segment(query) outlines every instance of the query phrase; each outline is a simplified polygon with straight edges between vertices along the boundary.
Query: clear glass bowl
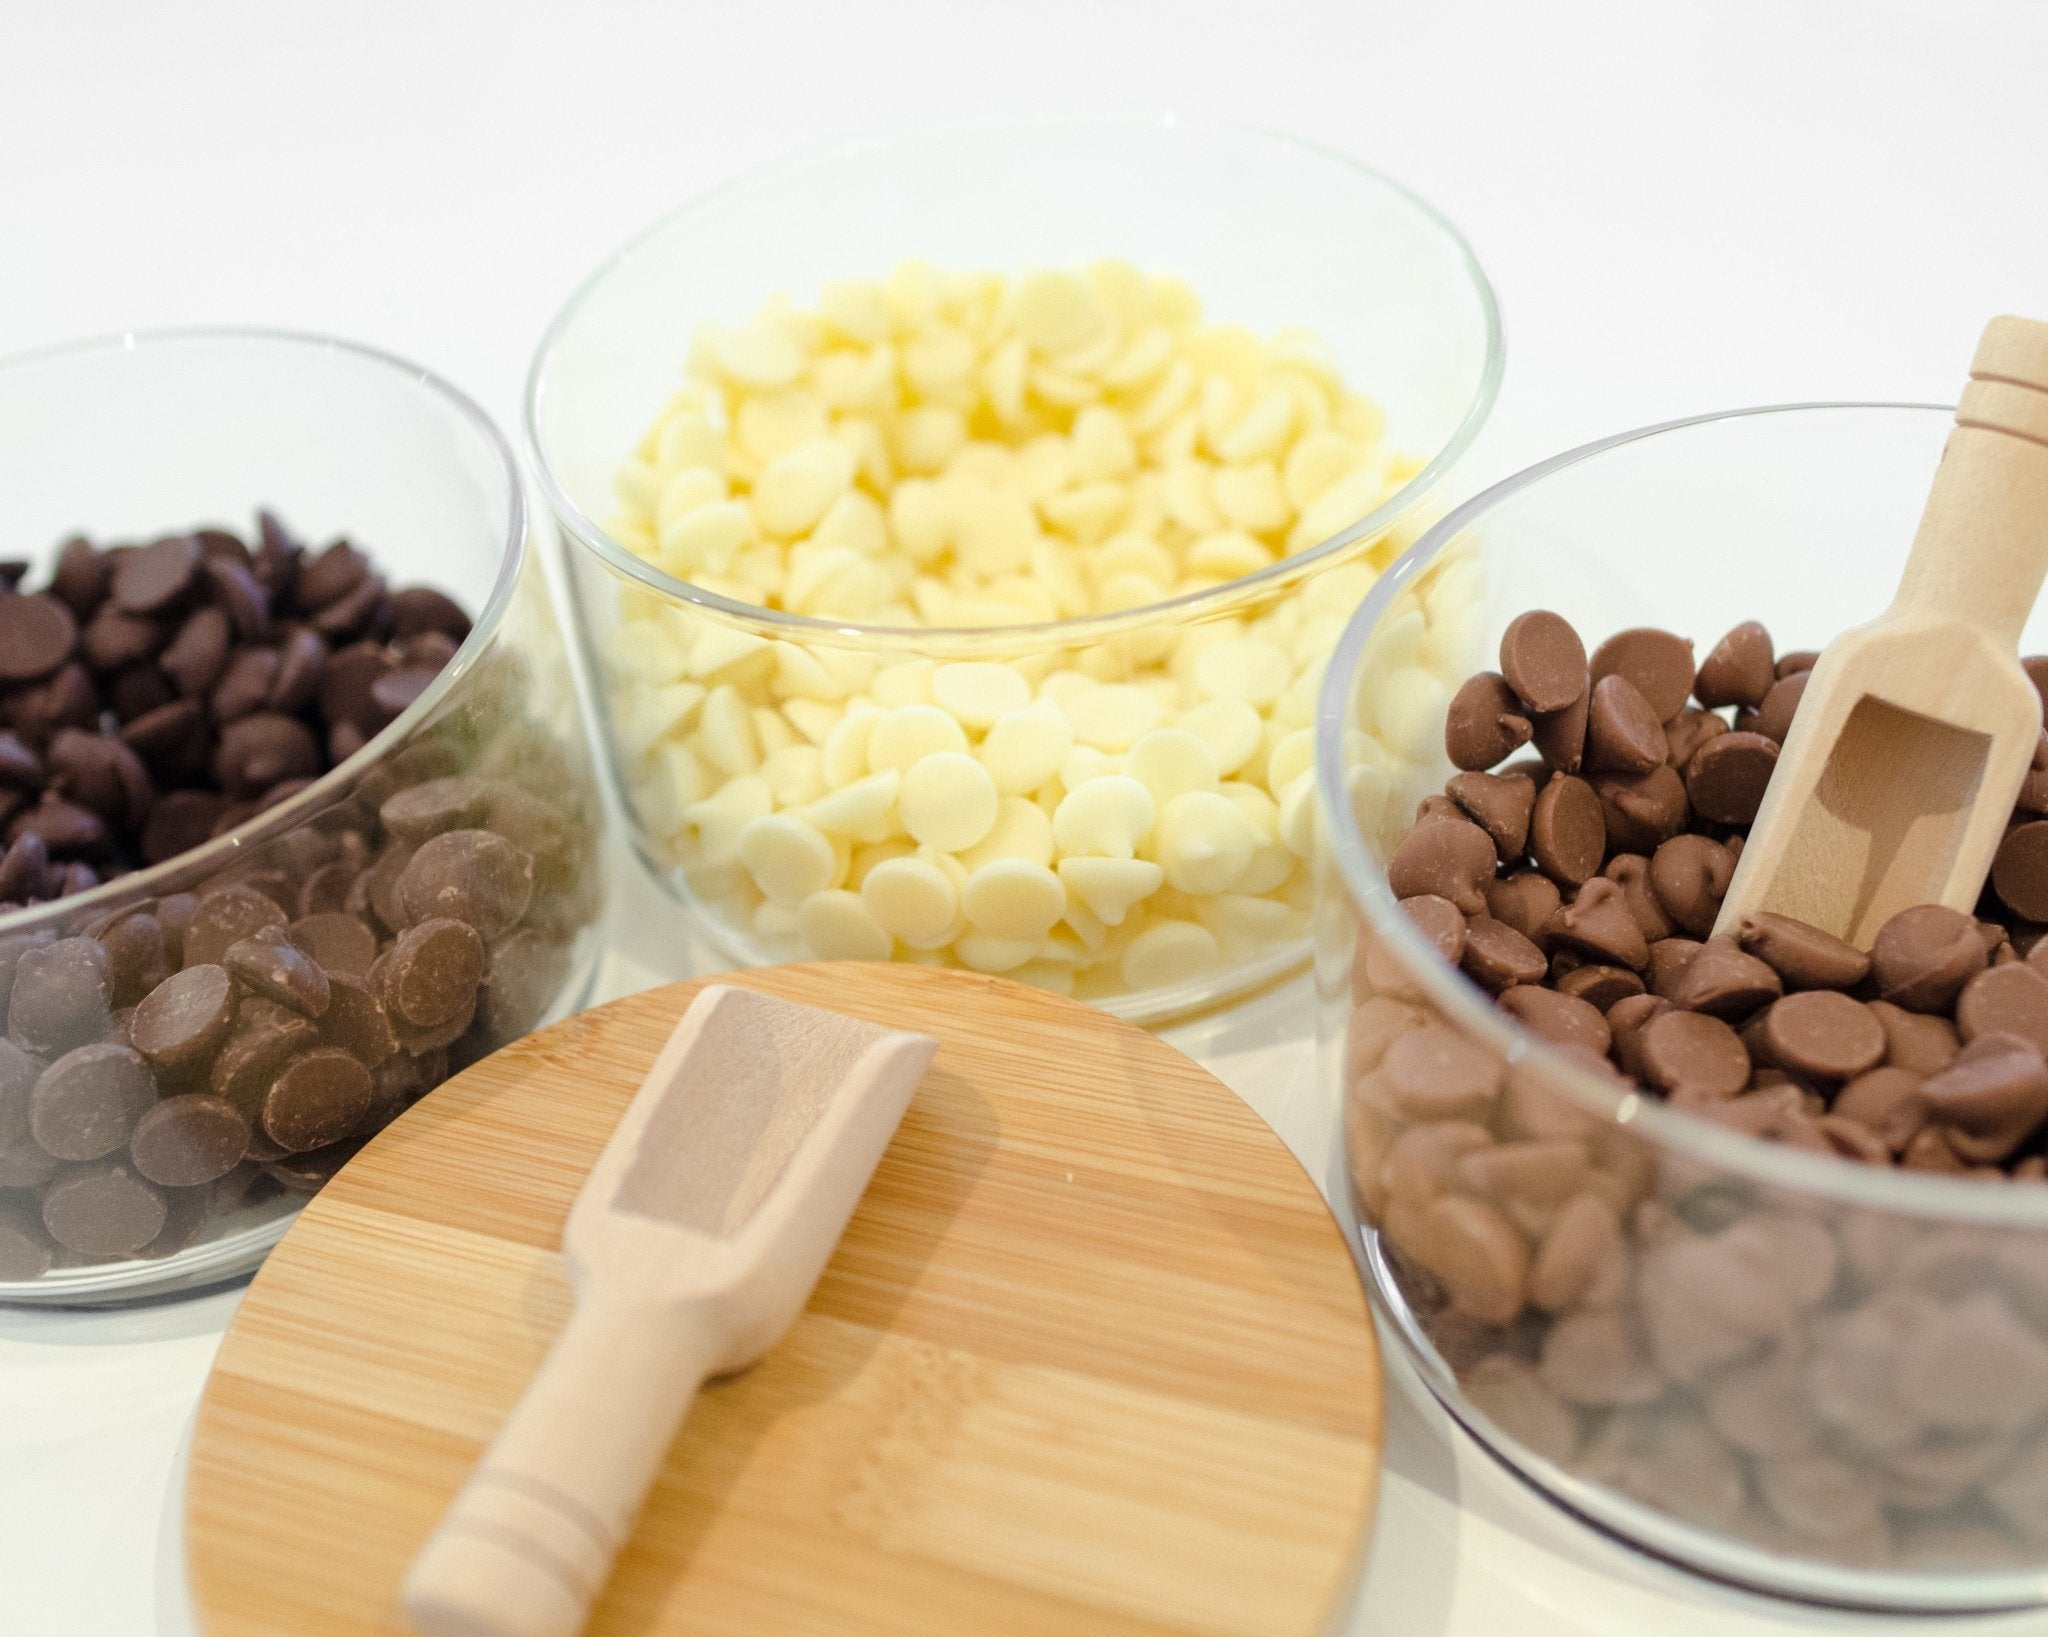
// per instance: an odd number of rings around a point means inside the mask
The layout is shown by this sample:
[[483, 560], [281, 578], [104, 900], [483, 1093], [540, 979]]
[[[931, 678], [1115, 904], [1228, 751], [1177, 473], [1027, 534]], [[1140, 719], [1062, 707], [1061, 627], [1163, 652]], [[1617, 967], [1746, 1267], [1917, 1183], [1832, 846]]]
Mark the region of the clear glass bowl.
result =
[[[45, 1241], [52, 1265], [37, 1275], [0, 1278], [0, 1301], [77, 1303], [119, 1300], [220, 1279], [255, 1265], [294, 1212], [373, 1127], [454, 1070], [580, 999], [594, 967], [601, 900], [601, 802], [558, 623], [527, 539], [528, 514], [515, 460], [504, 439], [472, 403], [420, 367], [351, 344], [308, 336], [230, 330], [117, 336], [26, 355], [0, 365], [0, 449], [7, 451], [7, 552], [36, 558], [28, 583], [39, 585], [60, 542], [80, 532], [98, 543], [150, 539], [212, 523], [247, 535], [261, 506], [315, 544], [346, 534], [397, 587], [424, 582], [452, 595], [474, 618], [473, 631], [429, 687], [366, 745], [304, 790], [197, 848], [79, 894], [0, 915], [0, 951], [10, 957], [29, 944], [104, 933], [127, 918], [240, 884], [262, 893], [295, 917], [323, 864], [398, 856], [379, 815], [388, 798], [426, 780], [462, 775], [476, 781], [473, 824], [497, 831], [534, 862], [534, 893], [517, 921], [494, 937], [475, 1018], [456, 1040], [382, 1059], [371, 1111], [348, 1139], [309, 1154], [249, 1157], [218, 1184], [165, 1190], [162, 1234], [137, 1255], [88, 1261]], [[43, 1197], [32, 1137], [8, 1151], [0, 1214], [14, 1253], [34, 1259]], [[205, 1088], [205, 1060], [170, 1078], [153, 1070], [161, 1094]]]
[[[1453, 513], [1383, 578], [1351, 622], [1331, 663], [1317, 725], [1327, 845], [1320, 862], [1316, 970], [1322, 1074], [1342, 1117], [1341, 1178], [1376, 1292], [1433, 1391], [1497, 1455], [1558, 1501], [1641, 1546], [1720, 1577], [1805, 1598], [1873, 1608], [1975, 1609], [2036, 1604], [2048, 1595], [2048, 1189], [1872, 1168], [1749, 1138], [1619, 1090], [1527, 1033], [1438, 957], [1390, 896], [1384, 864], [1416, 808], [1452, 771], [1441, 749], [1448, 689], [1494, 660], [1505, 622], [1529, 607], [1558, 610], [1593, 644], [1618, 628], [1662, 625], [1707, 646], [1742, 618], [1761, 619], [1784, 650], [1817, 647], [1889, 601], [1952, 418], [1941, 407], [1820, 405], [1746, 411], [1637, 431], [1565, 454], [1501, 483]], [[1379, 1066], [1401, 1039], [1423, 1028], [1453, 1031], [1495, 1065], [1495, 1091], [1472, 1106], [1422, 1106], [1393, 1092]], [[2029, 622], [2022, 651], [2048, 649], [2048, 608]]]
[[[980, 945], [976, 964], [1082, 994], [1128, 1016], [1155, 1020], [1254, 986], [1304, 960], [1311, 881], [1300, 854], [1313, 812], [1306, 739], [1322, 662], [1338, 629], [1326, 606], [1350, 607], [1379, 566], [1421, 531], [1425, 507], [1491, 410], [1502, 364], [1494, 297], [1465, 244], [1433, 210], [1389, 180], [1344, 158], [1279, 137], [1164, 118], [1051, 117], [948, 126], [843, 145], [722, 188], [677, 211], [603, 263], [544, 336], [530, 376], [527, 429], [536, 466], [566, 544], [579, 633], [598, 684], [608, 757], [638, 855], [735, 963], [857, 955], [957, 962], [956, 947], [910, 949], [879, 934], [842, 938], [836, 924], [762, 897], [734, 859], [732, 839], [693, 830], [664, 754], [671, 745], [696, 753], [698, 730], [640, 708], [671, 679], [621, 661], [611, 639], [625, 617], [665, 622], [707, 688], [734, 677], [748, 706], [771, 713], [807, 693], [842, 708], [899, 660], [994, 660], [1039, 677], [1069, 670], [1108, 682], [1162, 677], [1177, 640], [1288, 608], [1297, 674], [1274, 714], [1303, 736], [1292, 786], [1252, 798], [1272, 808], [1257, 902], [1210, 918], [1217, 932], [1177, 932], [1174, 953], [1130, 939], [1131, 922], [1065, 941], [1067, 965]], [[663, 573], [608, 532], [618, 473], [676, 390], [694, 338], [706, 323], [741, 323], [777, 292], [813, 307], [826, 281], [883, 276], [909, 257], [943, 270], [1023, 271], [1111, 257], [1186, 279], [1212, 318], [1265, 333], [1300, 325], [1322, 337], [1345, 384], [1385, 410], [1388, 446], [1425, 463], [1400, 492], [1310, 549], [1209, 591], [1110, 615], [1052, 623], [964, 629], [889, 628], [793, 615], [730, 599]], [[1177, 904], [1179, 928], [1210, 915], [1211, 905]], [[852, 862], [837, 860], [832, 888], [844, 900]]]

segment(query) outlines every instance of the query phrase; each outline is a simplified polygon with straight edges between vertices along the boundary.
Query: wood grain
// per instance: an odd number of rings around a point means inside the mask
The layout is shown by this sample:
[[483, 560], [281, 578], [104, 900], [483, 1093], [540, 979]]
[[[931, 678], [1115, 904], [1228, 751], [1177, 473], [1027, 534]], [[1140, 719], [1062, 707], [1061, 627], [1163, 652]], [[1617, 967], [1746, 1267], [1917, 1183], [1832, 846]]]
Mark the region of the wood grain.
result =
[[[1311, 1633], [1326, 1624], [1372, 1521], [1381, 1428], [1379, 1359], [1359, 1282], [1337, 1226], [1287, 1150], [1233, 1093], [1157, 1039], [1087, 1008], [999, 979], [898, 965], [775, 967], [721, 978], [939, 1036], [943, 1046], [810, 1304], [785, 1342], [754, 1369], [706, 1388], [672, 1450], [590, 1630], [646, 1637], [678, 1633]], [[677, 984], [578, 1015], [465, 1071], [386, 1131], [310, 1204], [258, 1276], [220, 1350], [195, 1428], [186, 1509], [191, 1582], [203, 1629], [214, 1636], [401, 1634], [395, 1595], [407, 1564], [531, 1374], [569, 1309], [558, 1240], [582, 1177], [696, 987]]]
[[1813, 666], [1716, 920], [1716, 934], [1735, 934], [1744, 915], [1771, 911], [1798, 918], [1868, 950], [1882, 925], [1902, 909], [1930, 901], [1973, 914], [2041, 735], [2042, 700], [2018, 658], [2017, 643], [2048, 569], [2048, 324], [2001, 316], [1985, 328], [1893, 602], [1875, 619], [1833, 638]]

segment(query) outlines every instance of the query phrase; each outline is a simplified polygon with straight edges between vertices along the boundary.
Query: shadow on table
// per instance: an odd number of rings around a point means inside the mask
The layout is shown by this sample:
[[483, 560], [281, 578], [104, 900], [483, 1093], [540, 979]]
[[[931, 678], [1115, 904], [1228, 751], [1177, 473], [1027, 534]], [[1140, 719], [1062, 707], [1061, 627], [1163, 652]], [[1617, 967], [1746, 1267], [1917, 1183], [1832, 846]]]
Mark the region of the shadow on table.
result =
[[1381, 1324], [1381, 1345], [1385, 1366], [1385, 1433], [1381, 1494], [1375, 1533], [1363, 1565], [1360, 1591], [1350, 1621], [1336, 1629], [1348, 1637], [1437, 1637], [1450, 1630], [1460, 1549], [1456, 1534], [1461, 1499], [1455, 1446], [1442, 1434], [1443, 1415], [1397, 1350], [1399, 1343]]

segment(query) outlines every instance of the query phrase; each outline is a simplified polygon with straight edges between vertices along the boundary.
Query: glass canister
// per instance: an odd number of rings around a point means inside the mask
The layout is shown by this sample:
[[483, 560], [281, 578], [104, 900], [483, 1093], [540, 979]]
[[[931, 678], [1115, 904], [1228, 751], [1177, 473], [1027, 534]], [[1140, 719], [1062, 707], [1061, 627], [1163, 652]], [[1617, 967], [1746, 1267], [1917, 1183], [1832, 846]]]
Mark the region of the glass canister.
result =
[[[543, 338], [530, 381], [528, 436], [567, 551], [580, 634], [600, 690], [608, 758], [640, 858], [733, 961], [892, 957], [1003, 972], [1153, 1020], [1221, 999], [1298, 965], [1306, 951], [1312, 701], [1340, 616], [1420, 526], [1492, 406], [1502, 359], [1493, 296], [1464, 243], [1434, 211], [1387, 179], [1340, 157], [1282, 138], [1172, 119], [1052, 117], [960, 125], [849, 144], [725, 187], [683, 208], [603, 263]], [[640, 481], [669, 481], [667, 439], [646, 444], [709, 326], [742, 326], [773, 297], [808, 310], [835, 281], [899, 279], [903, 303], [955, 276], [1082, 268], [1106, 261], [1182, 279], [1211, 320], [1252, 333], [1313, 332], [1330, 378], [1376, 402], [1400, 475], [1347, 506], [1340, 494], [1311, 515], [1292, 551], [1188, 593], [1089, 615], [994, 625], [867, 623], [752, 603], [669, 573], [621, 532], [617, 484], [627, 463], [653, 447]], [[888, 343], [838, 350], [832, 368], [878, 365], [889, 401], [921, 367]], [[955, 757], [927, 781], [960, 800], [916, 798], [928, 821], [904, 818], [913, 759]], [[1081, 483], [1036, 496], [1037, 520], [1077, 515], [1098, 498]], [[1076, 782], [1129, 777], [1063, 821], [1058, 806]], [[1026, 413], [1060, 445], [1074, 414], [1034, 397]], [[1097, 543], [1136, 564], [1158, 553], [1127, 530]], [[886, 487], [863, 469], [854, 497], [879, 517]], [[1031, 391], [1085, 390], [1051, 371]], [[863, 722], [910, 710], [873, 742]]]
[[[314, 544], [350, 538], [394, 587], [425, 584], [456, 600], [474, 623], [435, 677], [332, 769], [258, 812], [229, 808], [200, 844], [77, 893], [0, 913], [0, 986], [11, 1026], [0, 1098], [0, 1301], [106, 1302], [214, 1281], [253, 1266], [299, 1206], [365, 1140], [444, 1077], [581, 999], [594, 967], [603, 893], [600, 801], [564, 645], [528, 536], [528, 515], [513, 453], [475, 405], [422, 368], [339, 340], [267, 332], [193, 331], [117, 336], [0, 363], [0, 450], [6, 451], [8, 554], [29, 559], [28, 586], [40, 584], [65, 539], [139, 543], [211, 527], [252, 537], [259, 507]], [[66, 1053], [104, 1040], [122, 1047], [116, 1071], [146, 1063], [118, 1123], [89, 1144], [51, 1136], [35, 1089]], [[476, 938], [410, 1017], [391, 991], [385, 958], [423, 912], [430, 885]], [[233, 938], [276, 927], [327, 974], [302, 1006], [280, 1005], [218, 965]], [[138, 1008], [167, 983], [188, 1011], [186, 1037], [139, 1059], [130, 1030]], [[24, 1017], [22, 972], [54, 960], [73, 978], [61, 1026]], [[319, 1119], [287, 1120], [277, 1084], [313, 1063]], [[215, 742], [210, 693], [194, 731]], [[337, 680], [325, 657], [315, 687]]]
[[[1333, 659], [1317, 722], [1327, 848], [1321, 856], [1316, 969], [1321, 1067], [1342, 1132], [1344, 1188], [1376, 1293], [1433, 1392], [1498, 1456], [1559, 1502], [1649, 1550], [1730, 1580], [1803, 1598], [1882, 1609], [1986, 1609], [2039, 1604], [2048, 1593], [2048, 1189], [1870, 1166], [1763, 1141], [1679, 1112], [1528, 1032], [1436, 953], [1389, 893], [1385, 864], [1424, 797], [1443, 788], [1445, 706], [1462, 678], [1492, 666], [1505, 623], [1531, 607], [1559, 611], [1593, 642], [1632, 625], [1663, 626], [1708, 645], [1743, 619], [1761, 620], [1785, 649], [1812, 648], [1882, 608], [1896, 581], [1952, 417], [1940, 407], [1800, 406], [1720, 415], [1624, 434], [1531, 468], [1460, 507], [1382, 578], [1353, 619]], [[2048, 613], [2035, 614], [2021, 648], [2048, 648]]]

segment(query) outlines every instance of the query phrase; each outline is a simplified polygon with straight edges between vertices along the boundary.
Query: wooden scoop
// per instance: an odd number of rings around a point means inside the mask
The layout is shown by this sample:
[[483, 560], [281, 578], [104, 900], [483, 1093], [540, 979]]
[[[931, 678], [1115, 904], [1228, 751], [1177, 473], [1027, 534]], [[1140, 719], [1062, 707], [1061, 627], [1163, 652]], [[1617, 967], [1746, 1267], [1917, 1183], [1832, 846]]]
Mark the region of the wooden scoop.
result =
[[424, 1637], [569, 1637], [581, 1629], [674, 1435], [703, 1379], [746, 1367], [782, 1337], [805, 1304], [936, 1049], [937, 1041], [731, 986], [709, 986], [687, 1010], [602, 1152], [568, 1217], [563, 1245], [578, 1304], [540, 1371], [414, 1563], [403, 1590], [404, 1611]]
[[1896, 596], [1882, 615], [1829, 643], [1814, 667], [1716, 922], [1716, 932], [1733, 933], [1743, 915], [1765, 910], [1793, 916], [1867, 949], [1883, 923], [1899, 910], [1927, 901], [1973, 912], [2041, 731], [2041, 699], [2017, 660], [2017, 642], [2048, 569], [2048, 324], [2001, 316], [1986, 326]]

